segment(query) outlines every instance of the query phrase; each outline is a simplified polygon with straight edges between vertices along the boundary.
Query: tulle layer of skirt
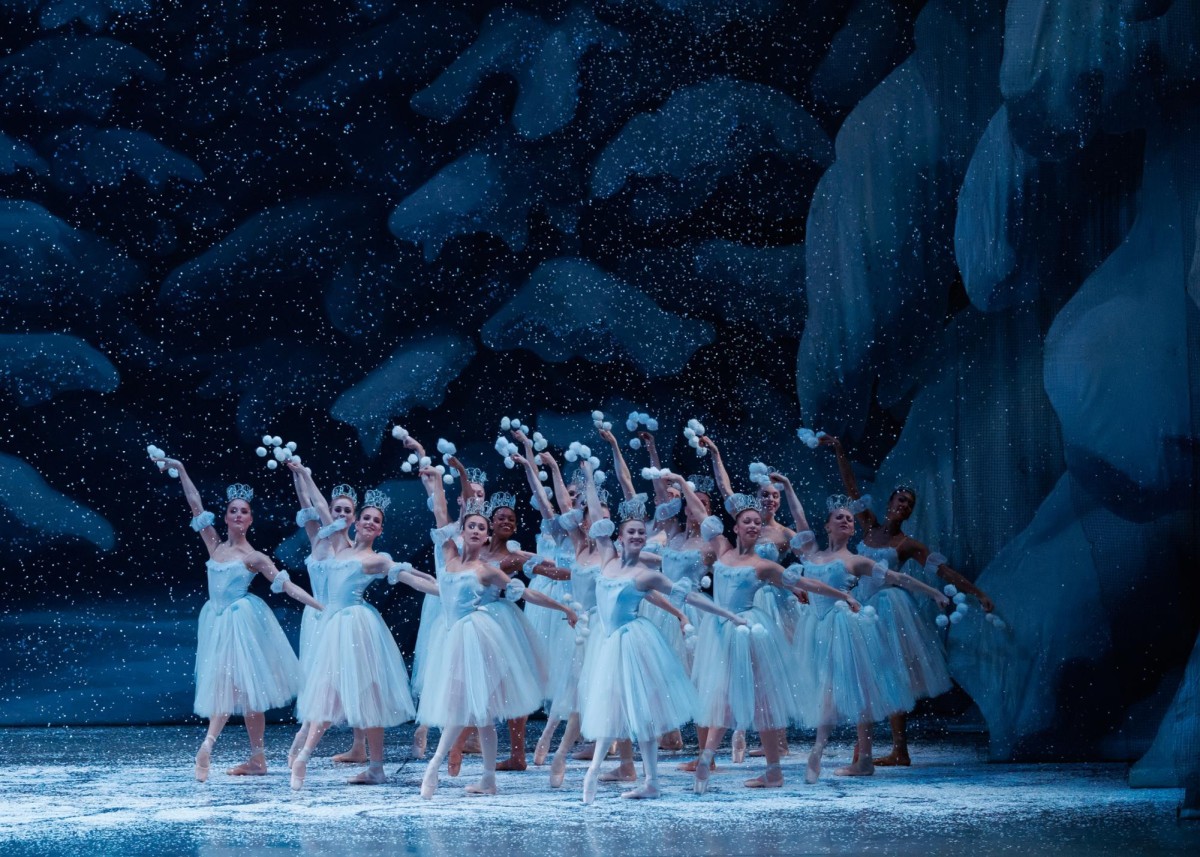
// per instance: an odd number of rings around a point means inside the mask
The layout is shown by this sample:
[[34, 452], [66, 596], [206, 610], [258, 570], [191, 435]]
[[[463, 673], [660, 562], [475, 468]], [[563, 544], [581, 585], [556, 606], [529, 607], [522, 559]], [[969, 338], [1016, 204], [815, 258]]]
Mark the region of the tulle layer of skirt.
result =
[[889, 587], [881, 590], [868, 603], [876, 609], [885, 641], [886, 650], [895, 653], [906, 676], [914, 699], [931, 698], [947, 692], [952, 686], [940, 637], [933, 626], [926, 623], [911, 596], [900, 588]]
[[248, 711], [264, 711], [285, 705], [295, 697], [301, 685], [301, 672], [299, 662], [285, 634], [268, 606], [257, 596], [248, 593], [222, 610], [209, 601], [200, 613], [195, 674], [194, 713], [207, 718], [224, 714], [243, 714]]

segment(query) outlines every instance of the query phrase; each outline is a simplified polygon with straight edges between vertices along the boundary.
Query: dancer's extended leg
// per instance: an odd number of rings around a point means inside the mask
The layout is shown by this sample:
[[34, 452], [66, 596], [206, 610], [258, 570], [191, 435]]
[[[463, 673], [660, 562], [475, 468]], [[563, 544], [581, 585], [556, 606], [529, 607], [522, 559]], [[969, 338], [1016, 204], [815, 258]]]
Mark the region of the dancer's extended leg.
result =
[[246, 711], [244, 715], [245, 726], [249, 740], [251, 753], [249, 759], [245, 762], [227, 770], [227, 774], [233, 776], [261, 776], [267, 774], [264, 739], [265, 729], [265, 716], [263, 712]]
[[369, 765], [366, 769], [348, 780], [348, 784], [363, 785], [378, 785], [386, 782], [386, 777], [383, 766], [384, 736], [384, 727], [372, 727], [361, 731], [363, 732], [368, 752]]
[[493, 795], [497, 794], [496, 779], [497, 766], [496, 761], [498, 743], [495, 725], [480, 726], [478, 732], [483, 765], [483, 773], [478, 783], [466, 786], [465, 790], [468, 794], [477, 795]]
[[583, 804], [589, 804], [594, 801], [600, 778], [600, 768], [607, 754], [607, 749], [611, 739], [604, 738], [596, 741], [594, 753], [584, 778], [582, 794]]
[[438, 775], [441, 764], [446, 760], [465, 727], [459, 725], [443, 727], [437, 747], [426, 768], [421, 785], [421, 796], [425, 799], [431, 799], [436, 792], [439, 782]]
[[568, 718], [562, 739], [551, 763], [550, 784], [552, 788], [558, 788], [562, 786], [565, 776], [567, 761], [570, 749], [578, 738], [580, 733], [580, 718], [578, 713], [572, 713]]
[[653, 736], [638, 741], [638, 745], [642, 758], [644, 777], [644, 782], [641, 787], [622, 793], [621, 797], [627, 799], [651, 799], [659, 797], [657, 770], [658, 741], [657, 736]]

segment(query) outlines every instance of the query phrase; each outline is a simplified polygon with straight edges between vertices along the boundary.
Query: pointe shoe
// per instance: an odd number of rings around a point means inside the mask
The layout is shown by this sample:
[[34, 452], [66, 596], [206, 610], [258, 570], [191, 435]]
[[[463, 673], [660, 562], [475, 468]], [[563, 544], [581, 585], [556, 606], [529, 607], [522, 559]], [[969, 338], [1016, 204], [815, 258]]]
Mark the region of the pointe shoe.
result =
[[697, 762], [694, 769], [695, 772], [693, 786], [693, 792], [698, 795], [703, 795], [707, 793], [710, 779], [712, 758], [709, 751], [705, 751]]
[[347, 780], [347, 783], [353, 785], [379, 785], [384, 784], [387, 780], [382, 764], [377, 765], [371, 765], [363, 771]]
[[533, 755], [533, 762], [534, 766], [539, 767], [544, 766], [549, 753], [551, 738], [545, 731], [537, 743]]
[[420, 792], [422, 798], [428, 800], [432, 799], [438, 788], [439, 783], [438, 770], [434, 765], [433, 759], [427, 767], [421, 783]]
[[268, 773], [264, 751], [259, 751], [251, 755], [249, 760], [234, 767], [227, 770], [226, 773], [230, 776], [264, 776]]
[[590, 767], [588, 771], [585, 775], [582, 791], [582, 801], [585, 805], [589, 805], [594, 802], [598, 787], [598, 775]]
[[906, 753], [899, 753], [893, 749], [893, 752], [883, 757], [874, 759], [873, 764], [876, 766], [886, 767], [897, 766], [911, 766], [910, 756]]
[[621, 794], [621, 798], [625, 799], [636, 800], [654, 799], [658, 798], [660, 794], [656, 783], [648, 782], [640, 788], [627, 791]]
[[637, 782], [637, 774], [635, 770], [626, 770], [619, 766], [599, 775], [599, 782]]
[[549, 781], [551, 788], [561, 788], [565, 779], [566, 767], [566, 762], [565, 758], [561, 759], [557, 756], [552, 760]]
[[783, 784], [783, 778], [781, 765], [777, 763], [767, 765], [765, 773], [761, 776], [744, 781], [744, 787], [757, 789], [766, 788], [781, 788]]
[[423, 725], [417, 728], [414, 732], [412, 744], [412, 755], [416, 758], [423, 758], [427, 750], [427, 745], [428, 727]]
[[368, 759], [365, 747], [361, 747], [357, 745], [353, 745], [350, 749], [342, 753], [336, 754], [332, 757], [332, 762], [343, 764], [360, 764], [367, 763]]
[[203, 783], [207, 781], [210, 769], [211, 753], [216, 740], [207, 736], [203, 741], [195, 757], [194, 770], [194, 775], [197, 782]]
[[740, 764], [744, 762], [747, 749], [745, 735], [742, 731], [735, 732], [731, 740], [731, 750], [732, 762], [736, 764]]
[[810, 753], [806, 768], [804, 780], [808, 784], [815, 784], [818, 782], [821, 768], [821, 754], [816, 748]]
[[498, 763], [495, 770], [508, 772], [515, 771], [523, 771], [527, 770], [527, 765], [525, 761], [521, 759], [510, 758]]
[[451, 777], [457, 777], [461, 771], [463, 757], [463, 753], [456, 748], [452, 748], [448, 755], [447, 765], [448, 775]]
[[311, 754], [308, 750], [302, 749], [297, 753], [291, 769], [290, 782], [290, 786], [293, 791], [300, 791], [303, 787], [306, 776], [308, 762]]
[[494, 775], [484, 774], [478, 783], [468, 785], [463, 789], [467, 794], [475, 796], [496, 795], [497, 791], [496, 783]]
[[[681, 763], [677, 766], [677, 770], [684, 772], [695, 772], [698, 763], [698, 759], [693, 759], [693, 760]], [[709, 764], [709, 768], [711, 772], [715, 772], [719, 769], [714, 757]]]

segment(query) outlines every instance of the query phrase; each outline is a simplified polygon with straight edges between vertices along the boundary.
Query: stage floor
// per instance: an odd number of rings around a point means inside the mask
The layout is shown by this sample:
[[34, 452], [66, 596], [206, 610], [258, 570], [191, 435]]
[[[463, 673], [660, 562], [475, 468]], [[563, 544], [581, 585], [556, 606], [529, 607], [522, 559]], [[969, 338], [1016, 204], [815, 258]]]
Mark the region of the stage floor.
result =
[[[417, 790], [424, 763], [399, 761], [412, 729], [389, 730], [389, 783], [376, 787], [349, 787], [343, 782], [357, 767], [332, 765], [327, 756], [348, 745], [348, 731], [332, 731], [311, 764], [305, 790], [291, 793], [283, 761], [292, 728], [269, 726], [267, 740], [272, 773], [262, 778], [230, 778], [222, 772], [245, 755], [245, 733], [240, 727], [227, 729], [216, 749], [211, 780], [203, 786], [192, 781], [191, 758], [204, 733], [200, 727], [7, 729], [0, 733], [0, 850], [4, 854], [148, 855], [305, 854], [426, 854], [498, 857], [510, 854], [787, 854], [875, 853], [898, 854], [1082, 854], [1200, 853], [1200, 823], [1175, 821], [1182, 790], [1130, 790], [1126, 784], [1126, 766], [1115, 764], [987, 764], [981, 735], [922, 740], [914, 745], [914, 767], [882, 770], [869, 779], [835, 777], [830, 771], [849, 759], [848, 735], [832, 746], [820, 784], [807, 786], [801, 781], [805, 748], [798, 744], [784, 766], [786, 784], [781, 790], [750, 791], [740, 781], [762, 772], [761, 759], [733, 767], [722, 756], [708, 796], [693, 796], [690, 776], [674, 769], [681, 756], [666, 756], [661, 766], [663, 798], [645, 802], [621, 801], [618, 786], [603, 787], [593, 807], [579, 803], [584, 762], [572, 762], [564, 789], [549, 789], [546, 768], [499, 775], [500, 796], [472, 798], [461, 787], [479, 775], [479, 757], [468, 757], [459, 779], [445, 778], [433, 802], [422, 801]], [[529, 731], [534, 739], [542, 725], [533, 721]]]

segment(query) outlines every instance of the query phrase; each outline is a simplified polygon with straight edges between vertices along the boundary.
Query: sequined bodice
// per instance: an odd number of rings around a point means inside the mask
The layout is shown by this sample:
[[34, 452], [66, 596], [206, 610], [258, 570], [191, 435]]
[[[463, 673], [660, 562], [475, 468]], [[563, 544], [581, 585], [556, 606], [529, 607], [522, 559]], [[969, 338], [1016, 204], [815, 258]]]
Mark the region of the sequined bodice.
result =
[[704, 567], [701, 550], [677, 550], [670, 548], [665, 548], [661, 555], [662, 559], [661, 570], [672, 582], [676, 582], [686, 577], [698, 584], [703, 575]]
[[717, 561], [713, 567], [713, 587], [714, 599], [718, 605], [734, 613], [740, 613], [752, 608], [755, 595], [765, 582], [758, 578], [755, 566], [731, 566]]
[[[849, 591], [854, 581], [853, 577], [847, 570], [842, 560], [838, 559], [827, 563], [804, 562], [803, 566], [805, 577], [825, 583], [834, 588], [844, 591]], [[823, 618], [835, 605], [838, 599], [809, 592], [810, 603]]]
[[477, 576], [472, 570], [453, 573], [443, 571], [437, 574], [438, 583], [447, 622], [453, 624], [478, 608], [496, 601], [499, 596], [499, 591], [495, 586], [481, 584]]
[[254, 576], [254, 572], [250, 571], [242, 560], [234, 560], [226, 562], [219, 562], [211, 559], [206, 562], [206, 570], [210, 603], [219, 611], [223, 611], [247, 594], [248, 587]]
[[611, 578], [597, 573], [595, 588], [598, 614], [604, 627], [609, 634], [639, 617], [639, 605], [646, 595], [634, 585], [634, 578]]
[[591, 609], [597, 606], [596, 588], [600, 570], [600, 565], [583, 566], [577, 563], [571, 566], [571, 590], [572, 598], [578, 602], [577, 612], [583, 612]]
[[305, 560], [312, 595], [315, 600], [324, 605], [328, 603], [328, 575], [327, 564], [330, 560], [317, 560], [310, 554]]
[[[872, 547], [860, 542], [857, 548], [857, 553], [876, 562], [887, 566], [889, 570], [896, 570], [899, 565], [899, 558], [897, 550], [891, 546], [879, 547]], [[859, 578], [856, 590], [856, 597], [860, 602], [864, 602], [872, 597], [886, 585], [870, 575]]]
[[355, 558], [335, 559], [324, 561], [326, 580], [326, 616], [331, 616], [339, 610], [364, 603], [363, 596], [368, 586], [380, 576], [364, 574], [361, 560]]

